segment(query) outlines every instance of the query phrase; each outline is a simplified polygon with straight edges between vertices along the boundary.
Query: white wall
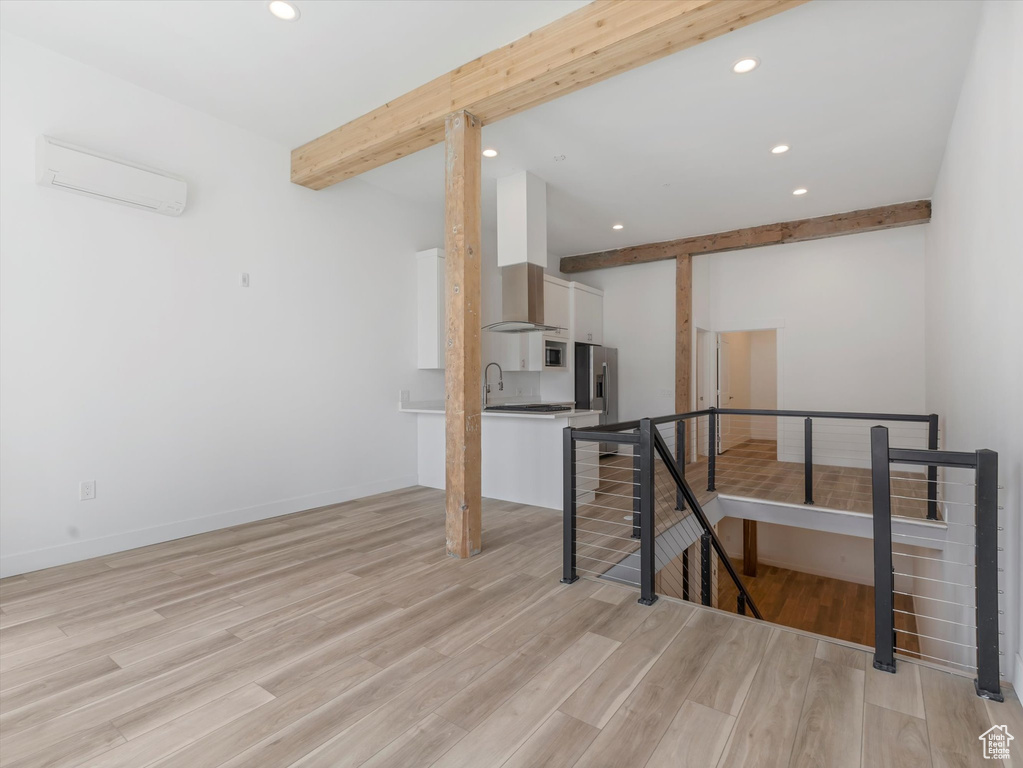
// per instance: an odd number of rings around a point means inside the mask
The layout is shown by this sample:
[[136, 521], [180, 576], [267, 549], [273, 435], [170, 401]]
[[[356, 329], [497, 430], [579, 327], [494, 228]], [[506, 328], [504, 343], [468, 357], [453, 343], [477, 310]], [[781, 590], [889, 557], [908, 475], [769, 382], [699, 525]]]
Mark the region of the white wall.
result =
[[[758, 563], [868, 585], [873, 585], [873, 559], [871, 539], [769, 523], [757, 522]], [[718, 523], [718, 531], [726, 550], [731, 557], [741, 559], [743, 550], [742, 522], [739, 518], [725, 517]]]
[[[4, 33], [0, 56], [0, 200], [2, 403], [0, 514], [0, 571], [7, 575], [416, 483], [416, 419], [397, 413], [398, 390], [404, 388], [440, 396], [439, 379], [415, 371], [415, 252], [442, 243], [442, 221], [356, 180], [318, 193], [289, 184], [290, 150]], [[168, 218], [35, 185], [34, 140], [44, 133], [178, 173], [189, 180], [189, 208], [181, 218]], [[97, 499], [79, 502], [78, 483], [95, 479]], [[238, 287], [242, 271], [251, 274], [251, 288]]]
[[753, 330], [778, 327], [779, 408], [811, 410], [843, 410], [920, 412], [924, 404], [924, 225], [813, 241], [694, 257], [694, 294], [704, 294], [706, 301], [694, 304], [694, 325], [719, 331]]
[[992, 449], [998, 451], [1003, 510], [1001, 514], [1004, 574], [1003, 623], [1004, 674], [1023, 684], [1023, 659], [1019, 654], [1023, 625], [1023, 575], [1020, 564], [1023, 547], [1023, 527], [1020, 523], [1023, 487], [1023, 243], [1018, 219], [1023, 208], [1023, 36], [1023, 4], [1016, 2], [989, 2], [984, 5], [973, 57], [965, 79], [933, 200], [933, 215], [926, 241], [927, 275], [927, 408], [941, 414], [943, 445], [956, 450]]
[[[693, 327], [708, 331], [735, 331], [777, 328], [777, 408], [925, 413], [924, 376], [924, 244], [926, 225], [807, 242], [694, 257]], [[605, 343], [619, 348], [622, 419], [665, 414], [674, 411], [674, 261], [665, 261], [586, 273], [583, 280], [604, 289]], [[833, 465], [864, 465], [868, 458], [867, 427], [815, 422], [815, 449]], [[782, 423], [783, 449], [802, 461], [802, 422]], [[904, 447], [924, 447], [925, 430], [912, 424], [894, 432]]]
[[[778, 408], [804, 409], [924, 412], [924, 225], [801, 243], [694, 257], [693, 326], [715, 331], [732, 331], [778, 328]], [[675, 262], [664, 261], [585, 273], [583, 280], [604, 290], [605, 344], [619, 348], [623, 419], [662, 414], [673, 411]]]

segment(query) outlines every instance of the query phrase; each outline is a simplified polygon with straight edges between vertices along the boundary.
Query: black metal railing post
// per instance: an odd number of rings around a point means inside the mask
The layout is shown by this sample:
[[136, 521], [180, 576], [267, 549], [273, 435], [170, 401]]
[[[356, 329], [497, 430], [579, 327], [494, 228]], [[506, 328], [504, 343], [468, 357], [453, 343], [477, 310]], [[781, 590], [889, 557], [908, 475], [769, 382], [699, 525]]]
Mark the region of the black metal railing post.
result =
[[999, 669], [998, 612], [998, 558], [997, 529], [998, 453], [988, 450], [977, 450], [975, 499], [976, 562], [976, 621], [977, 669], [976, 690], [979, 696], [998, 701], [1004, 700], [1000, 690]]
[[871, 427], [871, 458], [873, 525], [875, 621], [875, 651], [873, 665], [875, 669], [894, 673], [896, 669], [894, 657], [894, 614], [893, 599], [894, 578], [892, 558], [890, 477], [888, 430], [883, 426]]
[[[632, 533], [631, 535], [633, 539], [641, 539], [641, 526], [640, 495], [639, 491], [641, 479], [640, 460], [640, 453], [638, 445], [633, 444], [633, 495], [632, 502], [633, 506], [632, 527]], [[639, 434], [638, 428], [634, 433]]]
[[804, 504], [810, 505], [814, 505], [813, 492], [813, 474], [812, 419], [808, 416], [804, 421]]
[[707, 491], [715, 491], [715, 479], [717, 444], [716, 436], [717, 428], [717, 414], [714, 408], [711, 408], [708, 417], [708, 481]]
[[746, 611], [746, 602], [745, 593], [739, 592], [737, 596], [737, 612], [741, 615], [745, 615]]
[[[685, 420], [680, 420], [676, 422], [675, 447], [675, 454], [676, 464], [681, 475], [684, 479], [685, 474], [686, 454], [686, 424]], [[681, 511], [686, 510], [684, 496], [679, 488], [676, 492], [676, 508]]]
[[654, 499], [654, 428], [650, 419], [641, 419], [640, 424], [638, 449], [640, 470], [639, 474], [640, 516], [641, 539], [640, 544], [640, 583], [641, 595], [638, 603], [651, 606], [657, 599], [655, 591], [655, 575], [656, 569], [655, 552]]
[[711, 557], [711, 537], [710, 533], [705, 531], [700, 538], [701, 560], [701, 601], [704, 606], [708, 606], [712, 605], [711, 594], [712, 568]]
[[682, 551], [682, 600], [690, 600], [690, 577], [689, 554], [689, 547]]
[[576, 471], [576, 449], [571, 427], [566, 427], [563, 431], [563, 575], [561, 581], [567, 584], [575, 582], [579, 578], [576, 571], [576, 518], [577, 496]]
[[[927, 468], [927, 478], [928, 482], [927, 491], [927, 518], [933, 520], [938, 520], [937, 499], [937, 465], [929, 465]], [[928, 450], [936, 451], [938, 448], [938, 414], [930, 414], [928, 417]]]

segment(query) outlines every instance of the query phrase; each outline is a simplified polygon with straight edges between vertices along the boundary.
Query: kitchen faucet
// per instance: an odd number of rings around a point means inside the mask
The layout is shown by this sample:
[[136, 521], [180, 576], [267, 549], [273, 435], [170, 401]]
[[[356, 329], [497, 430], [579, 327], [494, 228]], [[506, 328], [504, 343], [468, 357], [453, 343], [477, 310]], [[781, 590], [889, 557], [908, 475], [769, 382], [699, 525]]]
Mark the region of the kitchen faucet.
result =
[[498, 389], [503, 392], [503, 371], [500, 365], [495, 362], [490, 362], [484, 370], [482, 394], [482, 403], [484, 410], [487, 406], [488, 402], [488, 396], [491, 391], [490, 385], [487, 381], [487, 375], [491, 366], [497, 366], [499, 373]]

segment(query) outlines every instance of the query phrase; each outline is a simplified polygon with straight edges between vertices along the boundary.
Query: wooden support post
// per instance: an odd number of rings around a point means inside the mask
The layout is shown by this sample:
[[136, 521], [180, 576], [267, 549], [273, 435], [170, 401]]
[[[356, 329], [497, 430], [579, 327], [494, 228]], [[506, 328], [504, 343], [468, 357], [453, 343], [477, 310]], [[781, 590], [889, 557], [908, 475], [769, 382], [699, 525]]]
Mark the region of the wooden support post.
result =
[[743, 575], [756, 578], [757, 574], [758, 557], [757, 536], [757, 521], [753, 520], [743, 519]]
[[446, 354], [445, 358], [446, 424], [446, 547], [448, 555], [459, 558], [471, 557], [481, 552], [481, 369], [481, 317], [480, 308], [481, 286], [481, 123], [475, 116], [460, 110], [449, 115], [445, 123], [445, 260]]
[[676, 259], [676, 298], [675, 307], [676, 323], [675, 358], [675, 413], [683, 413], [692, 410], [691, 381], [692, 359], [692, 270], [691, 255], [681, 253]]

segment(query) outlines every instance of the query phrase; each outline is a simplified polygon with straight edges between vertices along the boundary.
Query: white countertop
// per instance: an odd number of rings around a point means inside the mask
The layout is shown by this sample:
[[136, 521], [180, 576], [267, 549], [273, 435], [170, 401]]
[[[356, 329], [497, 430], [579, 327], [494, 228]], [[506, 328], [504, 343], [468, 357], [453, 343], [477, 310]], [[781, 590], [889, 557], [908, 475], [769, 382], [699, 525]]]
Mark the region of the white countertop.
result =
[[[563, 411], [540, 413], [500, 411], [483, 411], [481, 416], [488, 417], [512, 418], [545, 419], [550, 420], [598, 414], [603, 412], [596, 410], [582, 410], [573, 408]], [[445, 410], [443, 401], [423, 401], [421, 402], [405, 402], [399, 404], [399, 411], [406, 413], [420, 413], [443, 414]]]

